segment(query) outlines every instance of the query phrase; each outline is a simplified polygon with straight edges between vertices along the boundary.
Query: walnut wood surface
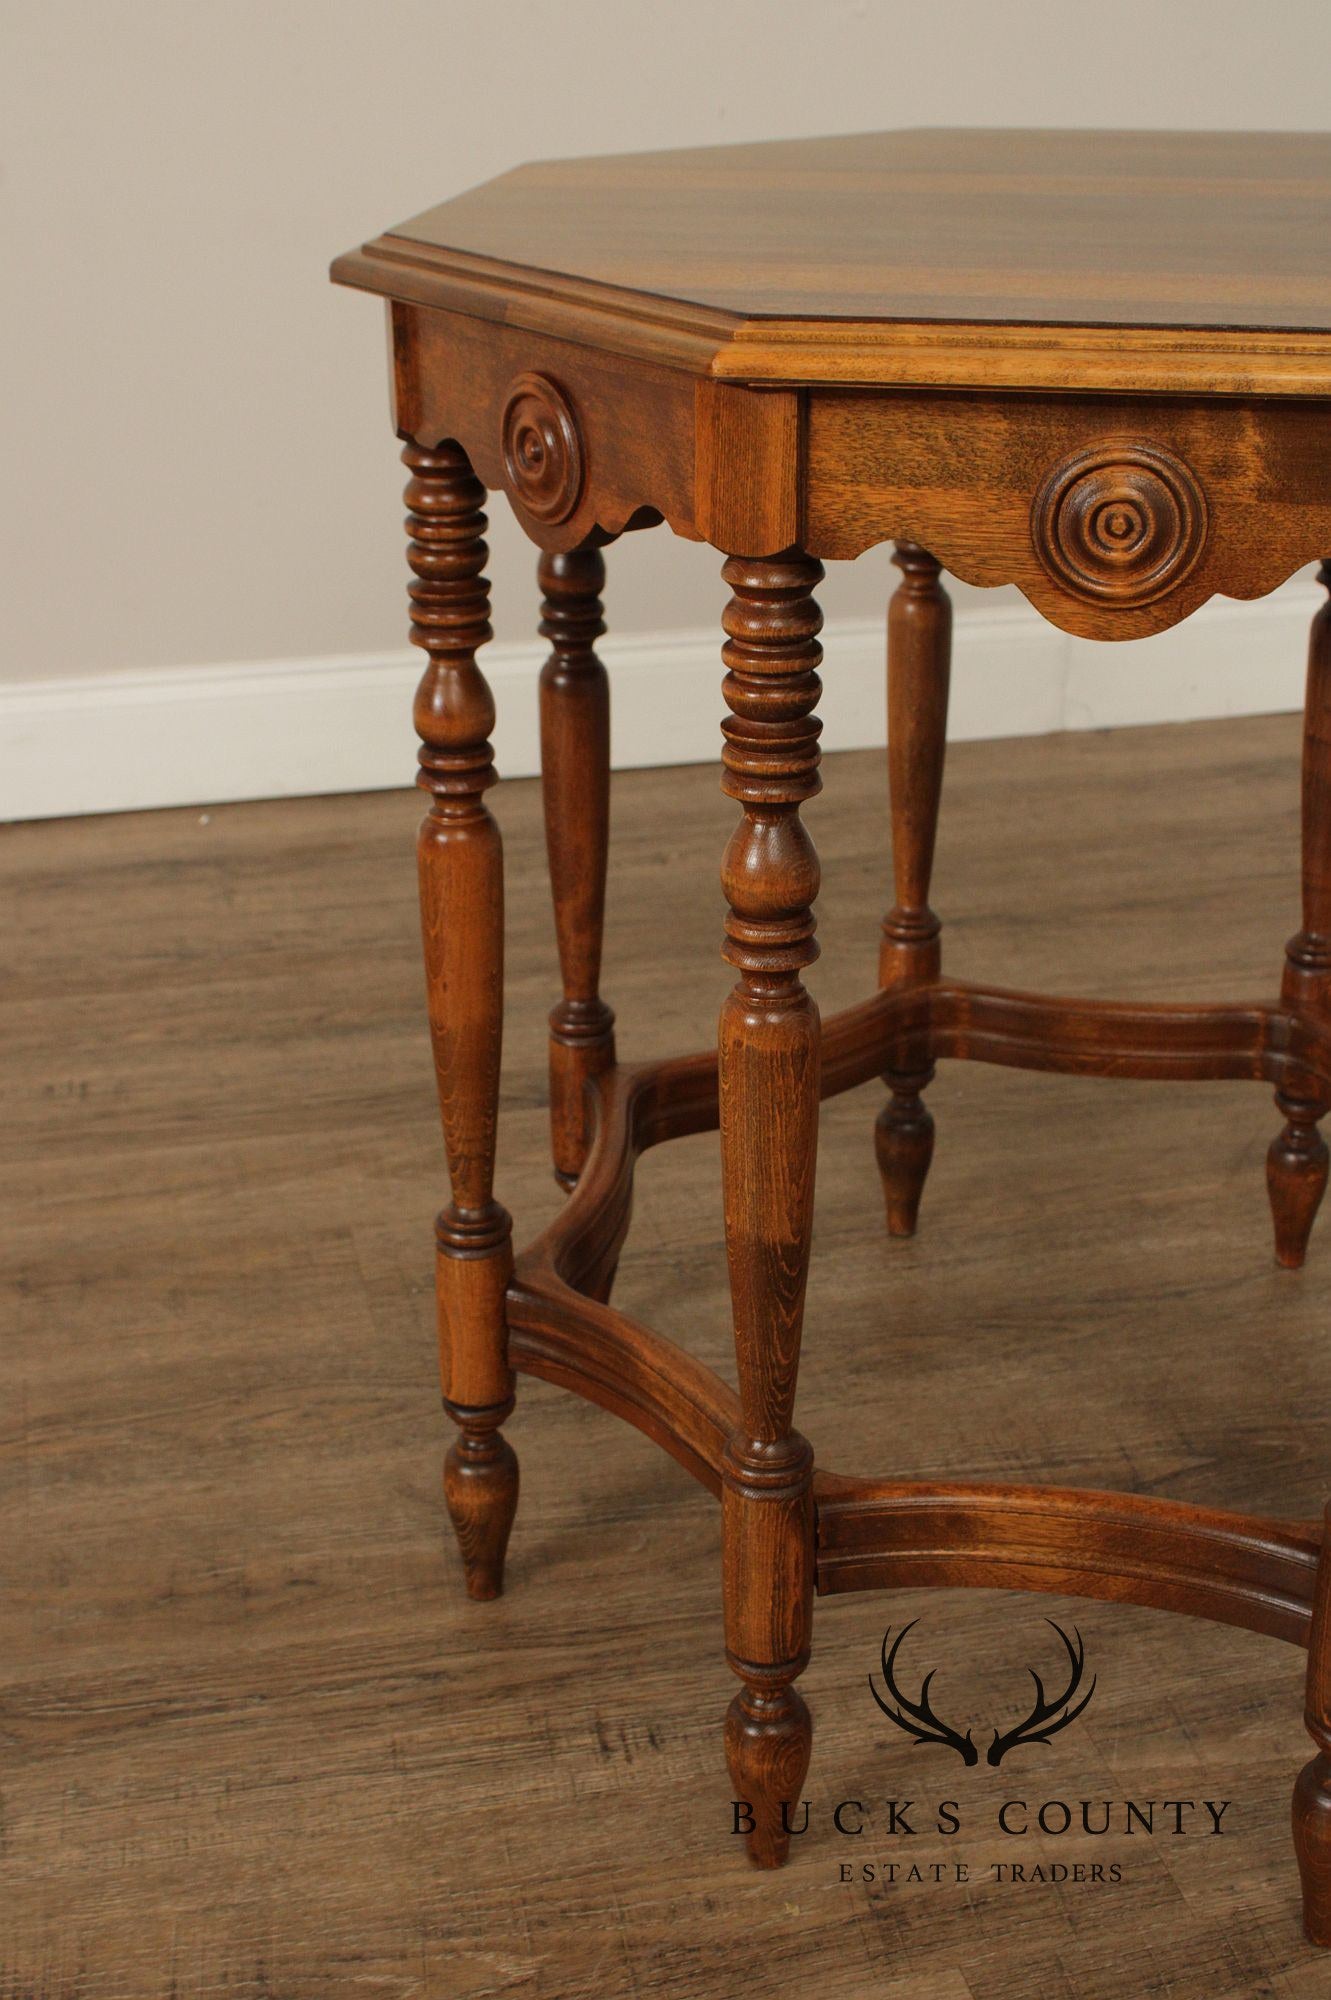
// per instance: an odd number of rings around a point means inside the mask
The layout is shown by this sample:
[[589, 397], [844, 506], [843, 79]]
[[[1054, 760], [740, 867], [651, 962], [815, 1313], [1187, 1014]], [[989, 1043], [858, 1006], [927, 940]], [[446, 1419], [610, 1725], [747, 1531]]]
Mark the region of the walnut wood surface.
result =
[[[1292, 1803], [1292, 1824], [1302, 1886], [1305, 1931], [1310, 1941], [1322, 1947], [1331, 1946], [1331, 1570], [1325, 1527], [1312, 1610], [1306, 1680], [1305, 1723], [1317, 1752], [1297, 1778]], [[1325, 1518], [1331, 1523], [1331, 1504]]]
[[[944, 767], [950, 668], [951, 608], [936, 559], [912, 543], [899, 543], [893, 556], [902, 578], [890, 601], [888, 621], [888, 764], [895, 901], [883, 920], [879, 957], [879, 986], [886, 991], [937, 981], [940, 967], [939, 921], [928, 904]], [[876, 1120], [875, 1143], [889, 1234], [913, 1236], [934, 1145], [934, 1120], [920, 1095], [934, 1074], [927, 1047], [915, 1049], [903, 1038], [884, 1077], [891, 1095]]]
[[1308, 1645], [1320, 1539], [1318, 1522], [1253, 1519], [1142, 1496], [1032, 1486], [932, 1485], [926, 1482], [856, 1480], [820, 1473], [815, 1480], [819, 1530], [819, 1590], [828, 1593], [929, 1583], [1064, 1592], [1179, 1611]]
[[598, 549], [541, 557], [542, 631], [553, 647], [540, 676], [540, 744], [547, 857], [551, 879], [563, 993], [550, 1016], [549, 1082], [553, 1156], [557, 1178], [568, 1188], [577, 1180], [586, 1155], [586, 1085], [615, 1062], [613, 1013], [599, 995], [609, 830], [610, 780], [609, 677], [594, 648], [604, 629], [599, 593], [604, 584], [604, 561]]
[[812, 594], [823, 573], [821, 564], [795, 554], [771, 563], [729, 559], [722, 572], [733, 593], [725, 611], [723, 789], [743, 810], [723, 857], [720, 882], [728, 905], [723, 955], [740, 976], [722, 1008], [716, 1043], [724, 1218], [740, 1409], [722, 1461], [723, 1592], [727, 1660], [742, 1684], [727, 1713], [724, 1745], [736, 1796], [752, 1810], [748, 1854], [759, 1867], [777, 1866], [789, 1853], [786, 1816], [797, 1809], [812, 1746], [809, 1710], [791, 1685], [809, 1659], [814, 1568], [811, 1446], [792, 1428], [813, 1217], [821, 1052], [818, 1011], [800, 976], [817, 955], [812, 908], [819, 886], [818, 860], [799, 808], [818, 791], [820, 613]]
[[[833, 1593], [903, 1584], [1003, 1584], [1013, 1589], [1059, 1590], [1179, 1610], [1306, 1643], [1320, 1528], [1314, 1523], [1242, 1519], [1126, 1494], [880, 1481], [818, 1471], [813, 1479], [818, 1519], [817, 1588]], [[627, 1227], [635, 1156], [647, 1147], [716, 1124], [719, 1114], [716, 1055], [704, 1054], [620, 1069], [599, 1079], [596, 1131], [583, 1179], [565, 1210], [520, 1260], [511, 1305], [514, 1363], [590, 1396], [662, 1443], [708, 1488], [721, 1493], [728, 1442], [741, 1417], [737, 1397], [719, 1377], [660, 1337], [578, 1291]], [[1290, 1033], [1274, 1009], [1146, 1010], [1065, 1005], [1107, 1042], [1130, 1023], [1158, 1035], [1187, 1029], [1200, 1077], [1279, 1074]], [[941, 993], [906, 988], [833, 1016], [824, 1024], [821, 1083], [826, 1098], [871, 1078], [903, 1027], [926, 1019], [920, 1003]], [[947, 1006], [984, 1004], [1015, 1014], [1014, 997], [953, 988]], [[1222, 1033], [1232, 1041], [1233, 1066], [1219, 1064]], [[1319, 1058], [1331, 1074], [1331, 1049]]]
[[[585, 1394], [656, 1440], [721, 1498], [724, 1651], [740, 1685], [726, 1716], [725, 1751], [751, 1860], [784, 1864], [811, 1754], [810, 1713], [794, 1684], [810, 1659], [813, 1590], [995, 1583], [1156, 1606], [1313, 1644], [1307, 1713], [1319, 1754], [1296, 1788], [1295, 1825], [1310, 1936], [1328, 1934], [1331, 1735], [1321, 1740], [1327, 1582], [1308, 1523], [1042, 1482], [815, 1477], [813, 1448], [793, 1426], [811, 1242], [820, 1101], [878, 1071], [892, 1089], [875, 1141], [891, 1234], [912, 1233], [934, 1132], [920, 1096], [941, 1057], [1100, 1078], [1267, 1080], [1286, 1122], [1267, 1159], [1279, 1260], [1298, 1264], [1327, 1173], [1317, 1122], [1331, 1100], [1331, 925], [1326, 710], [1331, 671], [1326, 614], [1312, 631], [1304, 765], [1303, 928], [1288, 948], [1279, 1000], [1194, 1006], [1059, 999], [942, 977], [931, 891], [945, 745], [950, 615], [941, 569], [979, 585], [1013, 584], [1068, 633], [1117, 640], [1163, 632], [1217, 592], [1255, 598], [1331, 543], [1331, 281], [1320, 246], [1331, 214], [1331, 139], [1101, 134], [1093, 175], [1069, 135], [924, 133], [527, 170], [422, 218], [337, 264], [334, 276], [389, 295], [395, 423], [407, 439], [415, 637], [431, 656], [416, 706], [424, 783], [435, 799], [420, 842], [427, 987], [453, 1193], [436, 1232], [446, 1406], [462, 1428], [444, 1482], [473, 1596], [498, 1594], [518, 1480], [503, 1434], [514, 1363]], [[722, 862], [726, 957], [739, 976], [721, 1011], [716, 1052], [619, 1071], [599, 990], [608, 842], [608, 686], [596, 654], [605, 541], [661, 522], [725, 552], [723, 787], [742, 809]], [[552, 1017], [551, 1109], [557, 1174], [571, 1198], [516, 1266], [492, 1186], [502, 1005], [502, 876], [498, 831], [486, 808], [493, 706], [474, 657], [485, 637], [484, 488], [501, 488], [541, 555], [546, 832], [564, 994]], [[878, 995], [821, 1021], [801, 974], [813, 961], [819, 863], [801, 809], [817, 793], [821, 557], [851, 558], [890, 538], [903, 576], [890, 609], [889, 713], [895, 901], [884, 922]], [[608, 1299], [629, 1231], [638, 1153], [717, 1123], [737, 1388]]]
[[518, 1462], [498, 1429], [514, 1404], [506, 1348], [504, 1291], [512, 1270], [511, 1219], [493, 1195], [502, 1018], [503, 892], [501, 835], [483, 799], [496, 777], [489, 738], [495, 707], [475, 653], [490, 636], [483, 489], [456, 445], [432, 451], [408, 444], [403, 456], [411, 474], [407, 487], [412, 641], [426, 650], [429, 662], [414, 698], [414, 720], [421, 742], [419, 783], [432, 799], [418, 836], [420, 902], [431, 1037], [452, 1192], [436, 1223], [439, 1348], [444, 1405], [461, 1429], [445, 1460], [444, 1493], [461, 1549], [468, 1593], [477, 1599], [498, 1596], [517, 1497]]
[[[1102, 396], [967, 399], [935, 391], [893, 396], [830, 392], [809, 397], [806, 477], [808, 545], [823, 557], [851, 558], [885, 538], [884, 528], [927, 547], [950, 573], [981, 587], [1012, 581], [1055, 625], [1090, 638], [1122, 640], [1164, 630], [1216, 593], [1244, 599], [1268, 593], [1302, 564], [1320, 558], [1331, 530], [1331, 403], [1159, 399], [1149, 402]], [[1125, 530], [1117, 548], [1109, 531]]]
[[798, 541], [813, 558], [850, 558], [887, 539], [923, 545], [952, 573], [977, 586], [1015, 583], [1052, 623], [1083, 637], [1121, 639], [1167, 630], [1213, 594], [1259, 597], [1331, 546], [1331, 401], [1216, 394], [1210, 383], [1188, 396], [1180, 374], [1165, 395], [1108, 395], [1092, 381], [1070, 379], [1064, 394], [830, 388], [758, 389], [694, 378], [657, 360], [452, 312], [426, 310], [399, 300], [392, 307], [395, 412], [399, 431], [426, 445], [458, 441], [486, 487], [505, 492], [523, 528], [543, 550], [569, 551], [660, 522], [729, 554], [777, 555]]
[[[1288, 943], [1281, 994], [1289, 1006], [1321, 1021], [1331, 1018], [1331, 603], [1325, 603], [1315, 616], [1310, 636], [1305, 700], [1302, 772], [1302, 928]], [[1293, 1075], [1277, 1090], [1276, 1105], [1286, 1121], [1268, 1149], [1268, 1185], [1274, 1220], [1277, 1258], [1287, 1268], [1298, 1268], [1304, 1261], [1309, 1236], [1327, 1185], [1329, 1154], [1317, 1124], [1331, 1103], [1331, 1093], [1314, 1077]], [[1321, 582], [1331, 593], [1331, 563], [1320, 565]]]
[[[493, 774], [484, 734], [494, 717], [474, 660], [486, 627], [480, 489], [459, 446], [409, 447], [417, 633], [432, 655], [417, 707], [432, 818], [461, 820], [463, 868], [423, 877], [428, 976], [455, 1200], [439, 1224], [448, 1406], [464, 1431], [447, 1464], [446, 1490], [473, 1596], [497, 1595], [516, 1496], [517, 1464], [498, 1426], [513, 1404], [492, 1386], [513, 1359], [626, 1417], [721, 1495], [726, 1659], [741, 1682], [726, 1714], [725, 1751], [751, 1860], [767, 1869], [785, 1863], [813, 1746], [809, 1709], [793, 1684], [810, 1659], [812, 1591], [994, 1582], [1158, 1606], [1307, 1642], [1312, 1586], [1304, 1527], [1067, 1489], [815, 1479], [813, 1448], [792, 1425], [812, 1227], [818, 1101], [884, 1063], [895, 1096], [878, 1138], [890, 1223], [912, 1223], [931, 1149], [917, 1101], [939, 1055], [1104, 1075], [1272, 1078], [1288, 1125], [1268, 1165], [1281, 1252], [1306, 1181], [1287, 1162], [1331, 1086], [1331, 1035], [1321, 986], [1320, 713], [1324, 620], [1313, 627], [1305, 753], [1305, 929], [1290, 946], [1280, 1002], [1195, 1008], [1058, 1000], [942, 981], [929, 891], [943, 766], [949, 621], [937, 560], [913, 544], [898, 545], [890, 691], [896, 902], [884, 923], [879, 995], [823, 1028], [800, 974], [816, 957], [813, 910], [821, 873], [800, 809], [818, 790], [819, 563], [802, 552], [726, 561], [724, 788], [743, 810], [722, 862], [727, 956], [740, 978], [722, 1008], [716, 1053], [622, 1073], [607, 1061], [577, 1077], [597, 1126], [573, 1123], [555, 1085], [556, 1134], [569, 1143], [569, 1209], [539, 1240], [504, 1295], [495, 1284], [508, 1254], [507, 1219], [490, 1194], [498, 1042], [497, 837], [479, 799]], [[556, 647], [546, 675], [547, 830], [567, 1002], [595, 1006], [604, 904], [606, 744], [605, 676], [593, 656], [603, 567], [595, 550], [544, 559], [545, 627]], [[633, 1158], [647, 1145], [703, 1127], [719, 1124], [738, 1399], [696, 1361], [605, 1303], [632, 1213]], [[535, 373], [522, 376], [506, 407], [503, 450], [510, 478], [538, 519], [566, 520], [583, 493], [582, 442], [561, 393]], [[1310, 1936], [1324, 1933], [1326, 1748], [1295, 1787], [1294, 1822]], [[1094, 489], [1108, 591], [1122, 590], [1111, 545], [1147, 489]], [[1159, 453], [1148, 459], [1188, 533], [1190, 497]], [[580, 724], [551, 704], [583, 672], [593, 699]], [[493, 1392], [468, 1406], [455, 1384], [468, 1371]], [[591, 758], [586, 800], [564, 768]], [[1072, 563], [1071, 526], [1057, 525], [1061, 563]], [[1051, 522], [1057, 522], [1066, 482], [1048, 487]], [[463, 1058], [482, 1025], [477, 1077]], [[488, 866], [464, 865], [476, 839]], [[1149, 543], [1147, 563], [1175, 559]]]
[[681, 367], [748, 380], [933, 382], [1160, 389], [1184, 374], [1209, 391], [1324, 392], [1331, 384], [1331, 280], [1323, 250], [1331, 231], [1331, 140], [1324, 134], [915, 130], [528, 164], [414, 218], [339, 262], [337, 276], [373, 290], [550, 332], [580, 331], [596, 345], [667, 356]]
[[[710, 2000], [729, 1989], [785, 2000], [1029, 2000], [1030, 1995], [1313, 2000], [1327, 1975], [1301, 1933], [1285, 1800], [1310, 1745], [1299, 1726], [1301, 1660], [1268, 1638], [1123, 1604], [985, 1590], [826, 1593], [815, 1605], [813, 1823], [779, 1878], [751, 1877], [736, 1857], [716, 1724], [731, 1678], [719, 1660], [719, 1512], [709, 1495], [627, 1424], [526, 1374], [512, 1422], [526, 1483], [500, 1603], [471, 1604], [439, 1550], [438, 1419], [426, 1243], [441, 1171], [409, 857], [418, 794], [369, 794], [11, 826], [0, 841], [0, 901], [13, 950], [0, 1005], [6, 1335], [0, 1346], [0, 1649], [5, 1677], [0, 1964], [24, 2000], [366, 1992], [447, 2000], [508, 1985], [534, 2000]], [[1259, 1178], [1270, 1112], [1263, 1088], [1168, 1089], [939, 1064], [940, 1141], [921, 1239], [888, 1243], [866, 1133], [882, 1086], [826, 1099], [798, 1420], [836, 1467], [1134, 1492], [1261, 1519], [1319, 1515], [1325, 1482], [1326, 1246], [1297, 1274], [1273, 1269]], [[935, 873], [953, 973], [1094, 991], [1114, 931], [1113, 990], [1211, 999], [1273, 986], [1282, 937], [1297, 929], [1299, 724], [1280, 717], [951, 746]], [[1018, 1711], [1046, 1614], [1079, 1624], [1101, 1684], [1078, 1727], [994, 1776], [968, 1772], [963, 1835], [911, 1844], [946, 1880], [912, 1892], [840, 1884], [826, 1810], [838, 1797], [947, 1797], [946, 1758], [872, 1725], [866, 1683], [887, 1621], [917, 1617], [961, 1712]], [[716, 960], [717, 775], [709, 766], [618, 777], [606, 949], [628, 1052], [650, 1057], [709, 1043], [726, 977]], [[486, 793], [505, 834], [509, 991], [500, 1118], [500, 1187], [529, 1235], [566, 1212], [549, 1172], [545, 1010], [558, 985], [536, 781]], [[644, 1164], [615, 1296], [635, 1323], [663, 1328], [717, 1377], [732, 1369], [714, 1137], [663, 1144]], [[881, 752], [829, 757], [809, 814], [824, 868], [816, 988], [827, 1028], [870, 987], [887, 854]], [[1119, 1887], [1009, 1890], [986, 1880], [994, 1808], [1009, 1796], [1233, 1798], [1225, 1840], [1066, 1837], [1043, 1858], [1125, 1863]], [[664, 932], [678, 953], [667, 983], [654, 947]]]

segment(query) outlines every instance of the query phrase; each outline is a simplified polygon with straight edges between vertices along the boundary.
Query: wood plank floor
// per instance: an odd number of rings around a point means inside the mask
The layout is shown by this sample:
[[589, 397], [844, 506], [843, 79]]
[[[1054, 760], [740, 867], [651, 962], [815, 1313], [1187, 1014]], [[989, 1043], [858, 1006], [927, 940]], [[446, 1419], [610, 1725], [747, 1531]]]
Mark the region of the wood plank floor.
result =
[[[559, 1391], [524, 1381], [511, 1431], [524, 1471], [506, 1598], [468, 1605], [442, 1528], [429, 1229], [443, 1182], [417, 960], [411, 842], [418, 801], [407, 793], [9, 827], [0, 842], [6, 968], [0, 993], [4, 1311], [0, 1396], [0, 1995], [5, 2000], [323, 2000], [345, 1995], [705, 2000], [818, 1992], [826, 2000], [1083, 2000], [1331, 1994], [1331, 1965], [1302, 1942], [1286, 1816], [1302, 1735], [1300, 1654], [1268, 1640], [1142, 1610], [979, 1592], [823, 1602], [804, 1688], [814, 1709], [813, 1826], [784, 1875], [750, 1873], [729, 1836], [715, 1504], [641, 1437]], [[1295, 1516], [1317, 1513], [1331, 1482], [1326, 1410], [1331, 1224], [1300, 1275], [1273, 1266], [1262, 1174], [1275, 1114], [1263, 1089], [1082, 1082], [950, 1066], [933, 1087], [938, 1153], [916, 1242], [884, 1238], [871, 1143], [876, 1087], [827, 1107], [799, 1422], [835, 1469], [1074, 1481]], [[1297, 722], [1289, 717], [957, 747], [950, 761], [935, 891], [952, 971], [1007, 983], [1171, 998], [1269, 993], [1297, 913]], [[706, 1042], [729, 975], [719, 961], [718, 857], [734, 811], [705, 769], [618, 779], [606, 982], [630, 1055]], [[525, 1240], [559, 1202], [545, 1158], [543, 1017], [556, 986], [534, 786], [496, 795], [509, 853], [511, 959], [500, 1181]], [[617, 1299], [725, 1368], [728, 1361], [715, 1136], [650, 1156]], [[982, 1730], [1022, 1711], [1028, 1664], [1053, 1665], [1045, 1613], [1078, 1622], [1099, 1686], [1081, 1722], [992, 1771], [910, 1743], [875, 1710], [866, 1686], [887, 1620], [921, 1616], [913, 1661], [940, 1664], [934, 1696]], [[841, 1006], [871, 987], [887, 860], [879, 756], [833, 757], [810, 817], [825, 863], [819, 1001]], [[1004, 1799], [1231, 1800], [1223, 1834], [998, 1837], [992, 1814]], [[970, 1864], [967, 1884], [842, 1882], [842, 1863]], [[994, 1882], [997, 1861], [1068, 1865], [1067, 1882]], [[839, 1839], [826, 1815], [841, 1798], [865, 1801], [870, 1833]], [[916, 1800], [914, 1840], [886, 1832], [890, 1798]], [[959, 1835], [932, 1830], [938, 1800], [958, 1801]], [[1070, 1879], [1093, 1860], [1120, 1867], [1120, 1883]]]

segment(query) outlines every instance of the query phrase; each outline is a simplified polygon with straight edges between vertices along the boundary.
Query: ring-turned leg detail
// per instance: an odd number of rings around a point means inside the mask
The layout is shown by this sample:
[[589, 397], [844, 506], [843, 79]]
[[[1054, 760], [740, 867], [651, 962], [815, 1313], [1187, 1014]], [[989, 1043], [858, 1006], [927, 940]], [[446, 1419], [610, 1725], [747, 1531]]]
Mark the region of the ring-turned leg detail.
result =
[[[1318, 609], [1310, 635], [1304, 725], [1302, 783], [1302, 928], [1287, 944], [1281, 999], [1296, 1013], [1326, 1020], [1331, 1014], [1331, 602]], [[1331, 1105], [1326, 1087], [1310, 1076], [1277, 1091], [1275, 1101], [1286, 1122], [1267, 1153], [1267, 1178], [1274, 1223], [1277, 1261], [1296, 1269], [1303, 1264], [1309, 1236], [1328, 1180], [1328, 1149], [1317, 1124]], [[1331, 593], [1331, 563], [1322, 563], [1318, 579]]]
[[814, 1556], [811, 1448], [792, 1428], [811, 1230], [820, 1079], [819, 1012], [799, 975], [817, 954], [812, 911], [819, 880], [817, 856], [798, 812], [818, 787], [819, 610], [812, 595], [822, 565], [797, 553], [766, 561], [729, 559], [722, 574], [734, 593], [726, 609], [724, 790], [744, 807], [722, 863], [722, 886], [729, 906], [724, 954], [740, 975], [721, 1011], [718, 1045], [718, 1082], [725, 1224], [741, 1413], [723, 1460], [723, 1582], [727, 1659], [743, 1685], [731, 1703], [724, 1733], [734, 1795], [751, 1813], [748, 1852], [760, 1867], [784, 1862], [809, 1760], [812, 1723], [792, 1684], [809, 1658]]
[[567, 1190], [575, 1184], [585, 1161], [588, 1143], [586, 1084], [615, 1063], [614, 1014], [599, 995], [609, 832], [609, 691], [606, 670], [595, 651], [595, 641], [605, 631], [600, 598], [605, 571], [599, 548], [541, 555], [538, 574], [543, 596], [540, 631], [553, 645], [540, 677], [540, 727], [543, 804], [563, 993], [550, 1015], [549, 1072], [552, 1147], [556, 1177]]
[[441, 1375], [445, 1407], [461, 1430], [445, 1461], [445, 1499], [459, 1540], [469, 1596], [490, 1599], [501, 1592], [505, 1552], [517, 1502], [518, 1462], [498, 1429], [513, 1407], [513, 1378], [508, 1364], [505, 1292], [512, 1273], [511, 1218], [493, 1197], [502, 1015], [503, 892], [501, 835], [482, 798], [496, 777], [492, 757], [493, 699], [474, 655], [489, 636], [484, 493], [459, 445], [447, 442], [432, 450], [409, 444], [402, 454], [411, 474], [407, 489], [412, 638], [430, 657], [415, 698], [414, 718], [421, 741], [418, 783], [432, 798], [418, 837], [420, 900], [432, 1045], [452, 1196], [436, 1220], [436, 1279]]
[[[1295, 1784], [1292, 1811], [1293, 1833], [1302, 1886], [1305, 1931], [1312, 1943], [1331, 1947], [1331, 1556], [1325, 1531], [1317, 1574], [1307, 1666], [1305, 1721], [1317, 1753], [1301, 1772]], [[1331, 1528], [1331, 1510], [1328, 1506], [1326, 1520]]]
[[[878, 983], [883, 990], [936, 982], [940, 968], [940, 924], [928, 901], [943, 776], [950, 672], [951, 602], [940, 581], [940, 563], [914, 543], [900, 542], [892, 555], [903, 576], [890, 601], [888, 624], [888, 755], [895, 903], [883, 921]], [[876, 1120], [875, 1143], [890, 1235], [908, 1238], [915, 1233], [920, 1200], [933, 1154], [934, 1121], [921, 1096], [935, 1072], [927, 1047], [903, 1044], [894, 1067], [883, 1075], [892, 1095]]]

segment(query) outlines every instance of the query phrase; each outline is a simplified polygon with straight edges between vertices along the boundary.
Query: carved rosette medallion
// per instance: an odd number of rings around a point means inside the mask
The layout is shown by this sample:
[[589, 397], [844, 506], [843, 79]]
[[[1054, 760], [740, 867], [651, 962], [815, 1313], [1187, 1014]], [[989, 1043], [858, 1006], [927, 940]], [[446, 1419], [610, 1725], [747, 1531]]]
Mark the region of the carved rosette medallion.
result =
[[527, 372], [513, 381], [502, 416], [502, 442], [504, 462], [513, 496], [532, 517], [550, 526], [564, 522], [574, 512], [581, 494], [584, 476], [584, 455], [577, 420], [567, 396], [551, 378]]
[[1175, 587], [1192, 570], [1203, 548], [1208, 527], [1205, 499], [1195, 476], [1180, 459], [1160, 449], [1127, 440], [1108, 440], [1069, 456], [1052, 469], [1035, 498], [1031, 519], [1033, 542], [1040, 561], [1058, 584], [1080, 598], [1129, 606], [1149, 603]]

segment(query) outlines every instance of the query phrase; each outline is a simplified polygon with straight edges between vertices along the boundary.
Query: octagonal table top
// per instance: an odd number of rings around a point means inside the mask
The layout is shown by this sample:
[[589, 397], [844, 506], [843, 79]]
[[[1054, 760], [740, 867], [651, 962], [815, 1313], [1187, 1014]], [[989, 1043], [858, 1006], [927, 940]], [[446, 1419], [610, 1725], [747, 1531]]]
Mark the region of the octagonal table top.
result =
[[1214, 377], [1225, 392], [1331, 393], [1331, 134], [923, 129], [531, 163], [425, 211], [334, 264], [336, 279], [393, 296], [653, 357], [709, 375], [755, 382], [907, 382], [1165, 389]]

